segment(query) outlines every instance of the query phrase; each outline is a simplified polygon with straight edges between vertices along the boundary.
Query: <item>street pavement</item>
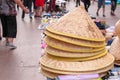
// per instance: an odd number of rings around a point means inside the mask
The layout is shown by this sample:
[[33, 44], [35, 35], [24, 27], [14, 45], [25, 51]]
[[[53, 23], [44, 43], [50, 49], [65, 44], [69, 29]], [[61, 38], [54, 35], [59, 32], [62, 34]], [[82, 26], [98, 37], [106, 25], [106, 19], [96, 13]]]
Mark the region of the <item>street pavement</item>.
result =
[[[39, 68], [40, 68], [39, 61], [41, 54], [41, 46], [40, 48], [41, 40], [41, 32], [38, 28], [38, 27], [40, 23], [40, 19], [35, 19], [34, 16], [32, 20], [30, 20], [28, 15], [27, 13], [23, 21], [21, 18], [21, 8], [18, 12], [17, 18], [18, 26], [18, 30], [17, 37], [14, 41], [14, 43], [17, 47], [17, 49], [13, 50], [9, 50], [9, 48], [5, 46], [5, 39], [3, 38], [1, 42], [0, 40], [0, 80], [46, 80], [46, 77], [41, 74]], [[102, 9], [100, 12], [100, 16], [96, 18], [102, 20], [106, 20], [106, 23], [111, 26], [114, 26], [117, 20], [118, 21], [120, 18], [120, 6], [118, 5], [115, 14], [116, 12], [116, 16], [111, 16], [110, 13], [110, 5], [106, 5], [106, 17], [103, 17], [102, 14]], [[89, 14], [96, 17], [97, 4], [96, 1], [93, 5], [92, 3], [89, 9]], [[69, 1], [71, 2], [67, 2], [67, 10], [71, 11], [71, 10], [75, 8], [75, 2], [73, 1]], [[83, 5], [83, 3], [80, 4]], [[1, 23], [0, 26], [1, 28]]]

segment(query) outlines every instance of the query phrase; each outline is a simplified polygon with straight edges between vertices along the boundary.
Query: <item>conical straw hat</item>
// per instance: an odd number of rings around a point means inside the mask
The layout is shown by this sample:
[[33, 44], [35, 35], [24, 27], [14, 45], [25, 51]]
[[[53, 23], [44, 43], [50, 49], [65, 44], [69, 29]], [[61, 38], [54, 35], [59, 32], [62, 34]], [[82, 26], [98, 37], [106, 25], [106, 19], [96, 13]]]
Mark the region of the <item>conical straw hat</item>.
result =
[[102, 54], [107, 53], [107, 49], [105, 49], [95, 52], [77, 52], [79, 53], [71, 52], [63, 51], [53, 48], [49, 46], [47, 46], [46, 51], [48, 54], [55, 56], [61, 57], [65, 57], [68, 58], [66, 57], [71, 58], [78, 58], [82, 57], [80, 58], [85, 57], [90, 57], [101, 54], [104, 53]]
[[46, 29], [51, 32], [57, 34], [67, 36], [76, 38], [81, 39], [93, 41], [104, 41], [105, 39], [101, 32], [92, 20], [88, 14], [84, 9], [85, 8], [81, 6], [79, 7], [78, 7], [73, 10], [62, 17], [55, 23], [49, 25]]
[[64, 61], [76, 62], [77, 61], [86, 61], [96, 59], [104, 56], [108, 53], [103, 53], [96, 55], [88, 57], [79, 57], [75, 58], [77, 57], [71, 58], [61, 57], [49, 55], [48, 52], [46, 55], [50, 58], [59, 60]]
[[120, 67], [120, 60], [115, 60], [114, 64], [119, 65]]
[[50, 58], [46, 55], [45, 55], [42, 57], [41, 57], [40, 61], [41, 65], [42, 65], [49, 68], [57, 70], [68, 71], [75, 71], [73, 72], [79, 71], [77, 72], [82, 71], [82, 72], [87, 71], [93, 71], [101, 69], [106, 67], [109, 66], [114, 63], [114, 57], [110, 54], [108, 54], [100, 58], [94, 60], [79, 62], [74, 62], [62, 61]]
[[61, 74], [66, 74], [64, 75], [71, 74], [88, 74], [101, 73], [105, 72], [111, 69], [111, 67], [112, 69], [114, 64], [112, 64], [110, 65], [105, 67], [97, 70], [89, 71], [66, 71], [53, 69], [45, 66], [41, 65], [41, 68], [47, 71], [54, 73]]
[[118, 20], [115, 25], [115, 31], [119, 38], [120, 38], [120, 20]]
[[110, 47], [109, 51], [115, 58], [115, 60], [120, 60], [120, 40], [117, 36], [112, 43]]
[[[43, 69], [40, 70], [43, 75], [48, 77], [52, 79], [54, 79], [59, 76], [63, 74], [60, 74], [59, 74], [47, 71]], [[102, 72], [104, 73], [99, 73], [99, 78], [103, 77], [103, 76], [107, 75], [107, 72]], [[70, 74], [66, 74], [68, 75]], [[78, 75], [79, 75], [79, 74], [78, 73]], [[77, 75], [76, 74], [76, 76], [77, 76]], [[93, 80], [93, 79], [92, 78], [92, 80]], [[95, 78], [95, 80], [96, 80], [96, 79]], [[63, 76], [64, 76], [64, 75], [63, 75]], [[65, 75], [65, 76], [66, 76], [66, 75]]]
[[68, 43], [57, 40], [54, 39], [47, 36], [45, 39], [45, 41], [47, 45], [56, 49], [57, 49], [70, 52], [94, 52], [99, 51], [104, 49], [106, 47], [94, 48], [86, 47], [74, 45], [72, 44], [68, 44]]
[[52, 33], [46, 30], [45, 33], [46, 35], [52, 38], [63, 41], [64, 42], [70, 43], [76, 45], [90, 47], [104, 47], [105, 45], [105, 41], [97, 42], [95, 41], [91, 41], [80, 39], [70, 37], [59, 35]]

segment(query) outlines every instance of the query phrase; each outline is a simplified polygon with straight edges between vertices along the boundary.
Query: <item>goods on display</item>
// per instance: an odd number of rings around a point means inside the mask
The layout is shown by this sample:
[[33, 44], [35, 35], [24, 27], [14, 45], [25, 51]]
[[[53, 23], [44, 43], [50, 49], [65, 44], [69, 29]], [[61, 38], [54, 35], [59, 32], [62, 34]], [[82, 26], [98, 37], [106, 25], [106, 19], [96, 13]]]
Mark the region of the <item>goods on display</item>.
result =
[[90, 78], [92, 79], [94, 78], [96, 79], [103, 76], [112, 68], [113, 68], [114, 62], [114, 56], [108, 53], [105, 43], [105, 38], [101, 32], [92, 20], [88, 14], [85, 10], [84, 7], [80, 6], [69, 12], [63, 16], [54, 23], [52, 23], [46, 27], [46, 31], [45, 32], [46, 36], [45, 39], [44, 39], [47, 45], [47, 46], [44, 53], [45, 53], [40, 59], [41, 72], [47, 77], [54, 79], [60, 75], [89, 75], [96, 74], [99, 76]]

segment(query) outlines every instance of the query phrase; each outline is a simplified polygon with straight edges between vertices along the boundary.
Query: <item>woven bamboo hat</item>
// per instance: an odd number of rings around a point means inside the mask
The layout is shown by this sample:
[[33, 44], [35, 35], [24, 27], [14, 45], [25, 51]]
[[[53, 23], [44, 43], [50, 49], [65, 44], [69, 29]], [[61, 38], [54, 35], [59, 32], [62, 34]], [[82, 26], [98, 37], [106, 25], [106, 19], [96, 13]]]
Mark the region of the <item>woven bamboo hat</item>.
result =
[[89, 74], [102, 73], [106, 72], [112, 68], [113, 68], [113, 65], [115, 64], [112, 64], [108, 66], [97, 70], [89, 71], [66, 71], [53, 69], [45, 66], [41, 65], [41, 68], [47, 71], [58, 74], [65, 74], [63, 75], [72, 74]]
[[107, 53], [107, 49], [99, 50], [101, 51], [91, 52], [77, 52], [79, 53], [73, 52], [69, 52], [56, 49], [49, 46], [47, 46], [46, 50], [46, 54], [47, 52], [50, 56], [51, 55], [59, 57], [73, 58], [78, 58], [87, 57], [91, 57], [101, 54], [106, 54]]
[[80, 62], [71, 62], [59, 60], [51, 58], [50, 58], [46, 55], [45, 55], [42, 57], [41, 57], [40, 61], [41, 65], [42, 65], [48, 68], [62, 71], [66, 71], [70, 72], [68, 71], [75, 72], [84, 72], [88, 71], [86, 72], [91, 71], [89, 72], [93, 71], [105, 68], [106, 67], [111, 66], [114, 62], [114, 57], [110, 54], [108, 54], [100, 58], [93, 60], [86, 61]]
[[120, 40], [117, 36], [112, 43], [109, 51], [115, 58], [114, 64], [119, 65], [120, 65]]
[[105, 46], [105, 42], [103, 41], [99, 42], [95, 41], [91, 41], [80, 39], [69, 37], [65, 36], [52, 33], [46, 30], [45, 33], [46, 35], [52, 38], [65, 42], [70, 43], [76, 45], [90, 47], [104, 47]]
[[119, 38], [120, 38], [120, 20], [118, 20], [115, 25], [115, 31]]
[[[55, 79], [58, 75], [62, 75], [63, 74], [59, 74], [47, 71], [43, 69], [40, 70], [42, 74], [52, 79]], [[102, 72], [104, 73], [99, 73], [99, 77], [103, 77], [103, 76], [107, 75], [107, 72]], [[68, 73], [68, 75], [69, 75], [69, 74]], [[92, 80], [93, 80], [93, 79], [92, 78]], [[96, 80], [96, 79], [95, 78], [95, 80]]]
[[54, 24], [50, 24], [46, 29], [50, 32], [61, 35], [72, 37], [79, 39], [82, 39], [92, 41], [104, 41], [105, 39], [101, 32], [92, 20], [88, 14], [84, 9], [85, 8], [81, 6], [79, 7], [78, 7], [73, 10], [62, 17]]
[[[108, 53], [103, 53], [96, 55], [88, 57], [75, 57], [69, 58], [71, 57], [67, 58], [69, 57], [65, 58], [67, 57], [61, 57], [50, 55], [48, 54], [50, 53], [45, 54], [50, 58], [59, 60], [64, 61], [68, 61], [75, 62], [80, 61], [84, 61], [93, 60], [104, 56]], [[68, 55], [69, 55], [69, 54], [68, 53]]]
[[117, 36], [112, 43], [109, 51], [115, 58], [115, 60], [120, 60], [120, 40]]
[[65, 42], [60, 41], [56, 39], [51, 38], [47, 36], [45, 39], [45, 41], [47, 44], [47, 45], [56, 49], [57, 49], [70, 52], [94, 52], [99, 51], [104, 49], [106, 47], [94, 48], [87, 47], [74, 45], [73, 44], [69, 44]]
[[114, 64], [119, 65], [120, 67], [120, 60], [115, 60]]

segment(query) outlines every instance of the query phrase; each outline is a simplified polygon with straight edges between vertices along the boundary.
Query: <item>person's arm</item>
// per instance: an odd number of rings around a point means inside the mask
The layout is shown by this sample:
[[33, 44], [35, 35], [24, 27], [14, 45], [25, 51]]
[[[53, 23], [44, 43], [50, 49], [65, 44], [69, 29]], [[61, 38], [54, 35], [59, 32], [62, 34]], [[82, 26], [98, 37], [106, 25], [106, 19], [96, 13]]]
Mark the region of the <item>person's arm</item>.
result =
[[22, 8], [25, 12], [25, 13], [29, 13], [29, 10], [25, 7], [21, 1], [22, 0], [14, 0], [14, 2]]

